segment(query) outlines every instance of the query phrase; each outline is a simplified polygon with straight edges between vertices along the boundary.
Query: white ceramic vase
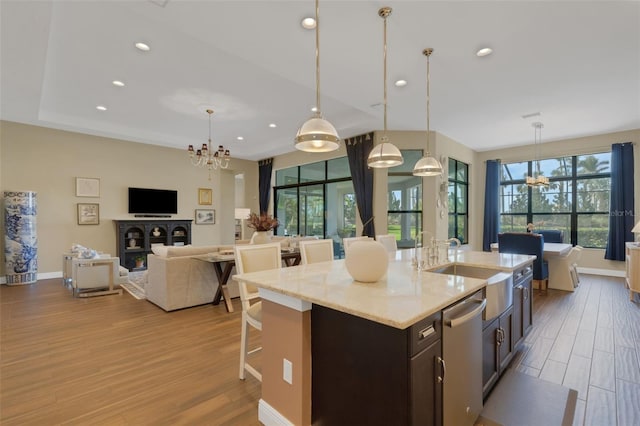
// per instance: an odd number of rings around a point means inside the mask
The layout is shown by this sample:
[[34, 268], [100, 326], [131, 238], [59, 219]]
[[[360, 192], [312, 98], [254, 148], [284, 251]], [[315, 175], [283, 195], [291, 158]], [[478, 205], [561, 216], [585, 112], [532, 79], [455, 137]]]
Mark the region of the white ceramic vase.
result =
[[345, 254], [345, 265], [348, 272], [352, 277], [356, 281], [369, 283], [379, 281], [386, 273], [388, 268], [389, 256], [387, 251], [381, 243], [372, 240], [370, 241], [356, 241], [350, 244]]
[[253, 244], [265, 244], [271, 242], [271, 238], [270, 231], [254, 231], [250, 243]]

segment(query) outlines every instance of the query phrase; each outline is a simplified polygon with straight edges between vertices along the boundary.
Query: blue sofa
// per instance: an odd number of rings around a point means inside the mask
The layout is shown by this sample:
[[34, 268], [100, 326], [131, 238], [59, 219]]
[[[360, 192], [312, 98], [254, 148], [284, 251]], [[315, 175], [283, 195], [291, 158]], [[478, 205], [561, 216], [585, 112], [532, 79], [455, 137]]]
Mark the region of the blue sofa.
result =
[[546, 292], [548, 288], [548, 280], [549, 276], [548, 263], [543, 259], [544, 245], [545, 238], [541, 234], [535, 233], [501, 233], [498, 235], [499, 253], [522, 254], [533, 255], [537, 256], [533, 263], [533, 280], [538, 282], [540, 291], [542, 288], [543, 283]]
[[544, 241], [550, 243], [563, 243], [564, 231], [560, 230], [537, 230], [534, 232], [541, 235], [544, 237]]

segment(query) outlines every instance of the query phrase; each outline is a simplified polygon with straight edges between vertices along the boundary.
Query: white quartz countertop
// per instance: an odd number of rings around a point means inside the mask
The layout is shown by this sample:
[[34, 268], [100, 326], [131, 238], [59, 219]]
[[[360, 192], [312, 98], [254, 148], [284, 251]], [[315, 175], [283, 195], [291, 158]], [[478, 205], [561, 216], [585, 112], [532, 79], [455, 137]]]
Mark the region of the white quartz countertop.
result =
[[[414, 250], [400, 250], [390, 256], [389, 267], [386, 275], [376, 283], [363, 283], [355, 281], [348, 273], [343, 260], [338, 260], [237, 275], [233, 278], [282, 294], [401, 329], [405, 329], [422, 319], [473, 293], [486, 286], [486, 280], [426, 272], [418, 272], [410, 265]], [[533, 256], [463, 251], [459, 251], [456, 255], [450, 255], [449, 262], [442, 262], [441, 266], [453, 263], [490, 267], [504, 271], [511, 271], [532, 261]]]

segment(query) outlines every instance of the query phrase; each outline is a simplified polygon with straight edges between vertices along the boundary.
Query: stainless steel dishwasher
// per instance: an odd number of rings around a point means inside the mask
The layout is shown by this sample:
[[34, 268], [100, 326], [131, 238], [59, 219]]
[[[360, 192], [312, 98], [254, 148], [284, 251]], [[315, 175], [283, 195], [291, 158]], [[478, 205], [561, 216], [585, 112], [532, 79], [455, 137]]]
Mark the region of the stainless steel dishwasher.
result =
[[482, 312], [485, 308], [487, 302], [482, 291], [478, 292], [443, 310], [443, 329], [442, 340], [445, 371], [443, 383], [443, 420], [444, 426], [454, 426], [473, 425], [483, 408], [482, 397]]

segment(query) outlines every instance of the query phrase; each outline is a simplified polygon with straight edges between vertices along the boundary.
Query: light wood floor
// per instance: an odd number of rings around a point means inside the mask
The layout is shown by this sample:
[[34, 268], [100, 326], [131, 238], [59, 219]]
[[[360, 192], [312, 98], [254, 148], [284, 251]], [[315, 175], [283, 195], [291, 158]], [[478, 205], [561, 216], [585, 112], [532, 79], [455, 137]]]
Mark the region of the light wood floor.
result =
[[234, 300], [235, 313], [227, 313], [223, 303], [217, 306], [208, 305], [167, 313], [145, 300], [137, 300], [128, 294], [76, 299], [58, 280], [40, 280], [37, 284], [15, 287], [0, 286], [1, 313], [0, 370], [0, 421], [2, 425], [104, 424], [111, 425], [258, 425], [257, 409], [261, 385], [252, 376], [241, 382], [238, 377], [241, 307], [238, 301]]
[[578, 390], [578, 400], [574, 425], [606, 425], [635, 426], [640, 425], [640, 307], [637, 296], [633, 304], [629, 299], [629, 293], [624, 288], [622, 279], [610, 278], [582, 274], [580, 287], [573, 293], [549, 290], [548, 295], [540, 295], [534, 290], [534, 328], [526, 338], [524, 347], [512, 366], [528, 374]]
[[[223, 305], [209, 305], [168, 313], [143, 300], [137, 300], [127, 294], [84, 299], [74, 299], [58, 280], [42, 280], [34, 285], [12, 287], [0, 286], [1, 329], [0, 350], [0, 421], [2, 425], [100, 424], [117, 425], [258, 425], [257, 406], [260, 395], [260, 384], [250, 376], [244, 382], [237, 379], [241, 307], [237, 299], [233, 301], [236, 312], [228, 314]], [[630, 302], [621, 280], [582, 275], [582, 284], [574, 294], [549, 289], [548, 295], [534, 295], [534, 328], [514, 362], [516, 368], [529, 374], [577, 389], [579, 396], [575, 425], [640, 425], [640, 305]], [[257, 333], [252, 340], [259, 343]]]

